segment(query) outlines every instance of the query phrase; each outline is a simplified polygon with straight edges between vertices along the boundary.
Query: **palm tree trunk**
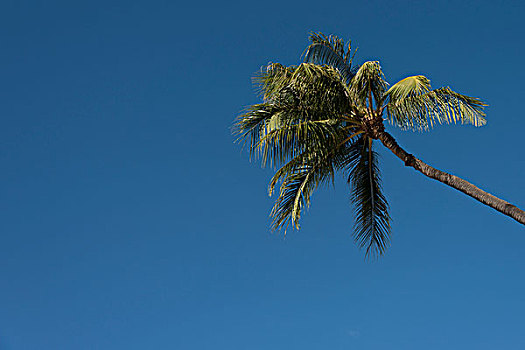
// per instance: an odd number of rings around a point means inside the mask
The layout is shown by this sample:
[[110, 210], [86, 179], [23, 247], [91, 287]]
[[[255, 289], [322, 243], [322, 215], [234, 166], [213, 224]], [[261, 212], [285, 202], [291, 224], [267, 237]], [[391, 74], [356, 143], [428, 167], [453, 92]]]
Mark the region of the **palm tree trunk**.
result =
[[460, 191], [506, 215], [525, 225], [525, 212], [517, 207], [484, 191], [472, 184], [458, 177], [434, 168], [423, 162], [409, 153], [399, 146], [394, 138], [387, 131], [381, 131], [376, 134], [378, 139], [399, 158], [404, 161], [405, 165], [412, 167], [426, 176], [436, 180]]

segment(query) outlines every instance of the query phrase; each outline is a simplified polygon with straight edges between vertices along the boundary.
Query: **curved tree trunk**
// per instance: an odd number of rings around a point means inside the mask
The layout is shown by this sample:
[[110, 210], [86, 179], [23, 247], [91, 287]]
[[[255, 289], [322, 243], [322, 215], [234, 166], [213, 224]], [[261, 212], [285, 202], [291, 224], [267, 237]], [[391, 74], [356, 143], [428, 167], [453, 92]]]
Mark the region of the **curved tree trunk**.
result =
[[434, 168], [423, 162], [406, 151], [399, 146], [394, 138], [387, 131], [379, 131], [376, 135], [379, 140], [399, 158], [404, 161], [405, 165], [412, 167], [428, 177], [434, 179], [458, 190], [468, 195], [482, 203], [487, 205], [525, 225], [525, 212], [517, 207], [484, 191], [472, 184], [458, 177]]

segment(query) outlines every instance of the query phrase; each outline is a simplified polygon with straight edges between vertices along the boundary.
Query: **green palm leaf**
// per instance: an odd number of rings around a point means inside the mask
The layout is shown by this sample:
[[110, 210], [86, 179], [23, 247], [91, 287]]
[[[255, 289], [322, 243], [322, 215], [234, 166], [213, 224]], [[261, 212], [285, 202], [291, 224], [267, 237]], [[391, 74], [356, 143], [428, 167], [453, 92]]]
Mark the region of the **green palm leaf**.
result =
[[272, 222], [272, 228], [276, 230], [284, 228], [285, 230], [291, 223], [294, 229], [299, 229], [299, 221], [302, 209], [309, 207], [311, 195], [318, 186], [329, 181], [333, 183], [336, 170], [342, 170], [345, 166], [348, 158], [347, 151], [347, 142], [357, 135], [357, 132], [342, 140], [334, 140], [332, 144], [316, 150], [308, 149], [295, 157], [278, 170], [270, 181], [269, 188], [269, 193], [271, 196], [276, 185], [281, 181], [280, 194], [271, 212]]
[[269, 165], [272, 166], [281, 164], [307, 150], [310, 152], [316, 152], [320, 155], [328, 149], [329, 150], [337, 141], [342, 139], [343, 135], [343, 130], [331, 120], [317, 121], [302, 121], [298, 123], [290, 123], [286, 120], [281, 121], [264, 135], [257, 144], [256, 155], [261, 157], [263, 166]]
[[323, 182], [332, 175], [332, 171], [330, 168], [324, 169], [316, 169], [312, 166], [304, 165], [302, 167], [298, 167], [291, 173], [286, 176], [280, 188], [280, 194], [273, 207], [270, 215], [273, 219], [271, 225], [273, 230], [286, 229], [290, 223], [294, 228], [299, 229], [299, 222], [301, 211], [304, 207], [308, 207], [310, 203], [310, 198], [313, 191]]
[[356, 72], [352, 69], [352, 61], [355, 54], [351, 56], [351, 42], [350, 40], [346, 46], [343, 40], [333, 35], [327, 36], [321, 33], [311, 33], [309, 39], [311, 43], [307, 48], [305, 52], [305, 62], [313, 63], [321, 65], [325, 64], [336, 68], [340, 73], [346, 83], [349, 84]]
[[392, 86], [385, 94], [387, 115], [392, 123], [405, 129], [410, 129], [425, 130], [437, 123], [441, 124], [448, 123], [466, 123], [481, 126], [486, 123], [484, 109], [487, 105], [479, 99], [459, 94], [447, 87], [431, 90], [430, 82], [425, 76], [412, 76], [404, 79]]
[[350, 94], [355, 104], [362, 107], [366, 107], [366, 100], [370, 98], [370, 94], [375, 98], [376, 103], [380, 104], [387, 86], [387, 83], [384, 78], [379, 62], [375, 61], [368, 61], [361, 66], [352, 80], [350, 88]]
[[[345, 107], [348, 108], [348, 88], [343, 79], [340, 73], [336, 68], [329, 66], [322, 66], [310, 63], [303, 63], [298, 66], [285, 67], [279, 64], [270, 64], [257, 75], [254, 79], [254, 83], [260, 90], [265, 100], [270, 101], [292, 103], [303, 102], [304, 106], [312, 102], [321, 103], [324, 108], [339, 108], [346, 103]], [[301, 101], [306, 98], [305, 102]]]
[[334, 140], [339, 139], [344, 126], [350, 122], [353, 111], [348, 97], [349, 92], [338, 71], [332, 67], [304, 63], [293, 68], [271, 63], [255, 80], [264, 96], [265, 102], [251, 107], [242, 115], [237, 120], [235, 127], [240, 139], [245, 142], [249, 140], [251, 154], [262, 158], [263, 165], [275, 165], [282, 164], [306, 150], [321, 152], [323, 148], [333, 144]]
[[254, 104], [247, 108], [244, 114], [240, 115], [237, 119], [233, 127], [234, 132], [237, 136], [237, 142], [242, 142], [244, 145], [248, 140], [250, 144], [250, 154], [252, 155], [257, 148], [257, 144], [264, 133], [265, 128], [269, 124], [272, 117], [277, 113], [278, 109], [274, 104], [270, 103]]
[[403, 79], [389, 88], [385, 95], [389, 96], [393, 100], [400, 100], [406, 98], [415, 96], [419, 96], [429, 91], [431, 87], [429, 79], [421, 75], [416, 76], [411, 76]]
[[390, 217], [388, 211], [388, 205], [385, 197], [382, 193], [380, 174], [378, 163], [377, 154], [372, 148], [372, 140], [366, 137], [360, 137], [349, 146], [348, 163], [350, 171], [348, 181], [352, 186], [351, 200], [354, 205], [355, 222], [354, 229], [354, 237], [359, 246], [366, 249], [366, 257], [382, 255], [389, 245], [390, 240], [389, 238], [391, 229], [390, 224]]

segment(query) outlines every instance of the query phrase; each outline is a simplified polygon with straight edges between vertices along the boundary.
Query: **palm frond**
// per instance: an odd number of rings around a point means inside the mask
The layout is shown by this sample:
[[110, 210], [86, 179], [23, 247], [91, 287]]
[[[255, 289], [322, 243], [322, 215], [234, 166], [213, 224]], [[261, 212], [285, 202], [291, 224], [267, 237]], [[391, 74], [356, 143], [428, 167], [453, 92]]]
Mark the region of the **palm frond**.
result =
[[289, 123], [285, 120], [283, 121], [277, 121], [273, 129], [268, 128], [267, 133], [261, 137], [256, 146], [256, 155], [262, 157], [262, 166], [275, 166], [281, 164], [307, 150], [321, 154], [335, 145], [337, 140], [341, 140], [344, 134], [342, 128], [340, 127], [331, 120], [315, 121], [303, 121], [296, 123]]
[[275, 104], [269, 103], [263, 103], [259, 104], [255, 104], [247, 108], [244, 113], [237, 117], [233, 127], [233, 133], [238, 136], [236, 141], [245, 144], [248, 140], [250, 143], [250, 152], [253, 153], [267, 124], [269, 124], [272, 117], [277, 111]]
[[276, 172], [269, 183], [268, 190], [270, 197], [273, 193], [276, 185], [280, 182], [284, 182], [285, 178], [291, 174], [304, 170], [305, 166], [312, 168], [325, 166], [327, 164], [332, 164], [336, 170], [344, 170], [348, 162], [348, 153], [347, 149], [348, 145], [352, 140], [364, 132], [358, 128], [349, 127], [345, 133], [340, 133], [336, 135], [340, 138], [331, 138], [332, 144], [324, 144], [319, 147], [307, 147], [279, 169]]
[[354, 205], [355, 222], [354, 227], [354, 238], [361, 248], [366, 248], [366, 257], [382, 255], [389, 245], [391, 228], [387, 202], [385, 197], [382, 192], [380, 173], [378, 165], [378, 155], [372, 148], [372, 139], [365, 137], [359, 137], [356, 141], [351, 144], [349, 148], [348, 163], [350, 169], [348, 180], [352, 187], [351, 196], [351, 200]]
[[[442, 113], [436, 116], [437, 121], [440, 123], [453, 123], [460, 122], [463, 124], [471, 124], [475, 126], [482, 126], [486, 124], [484, 109], [488, 105], [479, 99], [457, 93], [452, 90], [448, 87], [444, 87], [435, 90], [429, 93], [430, 94], [429, 98], [439, 101]], [[440, 115], [444, 115], [444, 118], [439, 118]]]
[[379, 62], [375, 61], [368, 61], [361, 66], [352, 80], [350, 88], [350, 93], [354, 103], [359, 106], [366, 107], [366, 100], [372, 95], [378, 105], [382, 103], [383, 96], [387, 86], [387, 83], [382, 72]]
[[270, 182], [269, 187], [269, 194], [272, 194], [277, 183], [281, 182], [280, 193], [278, 198], [271, 212], [273, 230], [286, 229], [291, 224], [293, 228], [299, 229], [299, 221], [302, 209], [309, 206], [312, 193], [318, 186], [329, 181], [333, 183], [335, 172], [344, 168], [347, 160], [346, 149], [347, 142], [353, 137], [353, 135], [337, 143], [316, 151], [308, 149], [295, 157], [277, 171]]
[[387, 115], [392, 123], [405, 129], [425, 130], [437, 123], [441, 124], [448, 123], [466, 123], [481, 126], [486, 124], [484, 109], [487, 105], [479, 99], [460, 94], [455, 92], [448, 87], [431, 90], [430, 82], [425, 76], [412, 76], [404, 79], [394, 85], [385, 93], [386, 109]]
[[253, 83], [257, 90], [264, 100], [268, 100], [276, 94], [278, 94], [281, 89], [288, 84], [291, 76], [295, 70], [297, 66], [285, 66], [279, 63], [270, 63], [265, 67], [261, 68], [259, 73], [252, 78]]
[[263, 165], [269, 164], [273, 166], [284, 163], [303, 152], [306, 148], [319, 151], [324, 147], [333, 144], [334, 140], [339, 138], [343, 131], [342, 126], [352, 122], [352, 115], [353, 111], [348, 96], [348, 90], [339, 73], [335, 68], [327, 66], [320, 66], [308, 63], [304, 63], [292, 68], [276, 64], [270, 64], [255, 80], [262, 92], [265, 102], [248, 108], [243, 115], [239, 116], [235, 126], [240, 139], [245, 142], [249, 140], [251, 155], [261, 156]]
[[418, 96], [423, 94], [429, 91], [431, 87], [429, 79], [421, 75], [416, 76], [411, 76], [403, 79], [397, 83], [391, 86], [385, 94], [386, 96], [390, 96], [391, 100], [398, 100], [409, 97]]
[[306, 62], [322, 65], [326, 64], [335, 68], [339, 71], [346, 84], [349, 84], [356, 72], [352, 69], [352, 62], [355, 52], [352, 56], [351, 41], [350, 41], [345, 45], [344, 41], [336, 36], [332, 35], [327, 36], [322, 33], [317, 33], [311, 32], [309, 39], [311, 43], [307, 48], [304, 55]]
[[[307, 97], [311, 98], [307, 102], [313, 102], [322, 103], [326, 108], [329, 103], [334, 104], [340, 108], [342, 102], [348, 102], [348, 88], [344, 82], [338, 70], [334, 67], [317, 65], [312, 63], [303, 63], [298, 66], [285, 67], [277, 63], [270, 63], [266, 68], [262, 69], [258, 75], [253, 78], [254, 84], [258, 87], [262, 94], [265, 101], [269, 101], [282, 102], [290, 99], [301, 100]], [[312, 98], [316, 98], [316, 101], [311, 101]]]
[[311, 168], [306, 167], [301, 171], [299, 171], [288, 176], [281, 186], [279, 196], [274, 205], [270, 214], [272, 221], [271, 226], [272, 230], [279, 230], [284, 229], [286, 234], [286, 230], [291, 223], [293, 228], [298, 229], [301, 210], [305, 205], [309, 205], [311, 193], [313, 192], [315, 183], [310, 180], [312, 172]]
[[316, 188], [328, 178], [330, 178], [333, 171], [332, 167], [322, 168], [315, 168], [311, 165], [305, 165], [296, 167], [295, 171], [286, 176], [280, 188], [280, 194], [273, 207], [270, 216], [273, 218], [271, 226], [273, 230], [286, 229], [290, 223], [294, 229], [299, 229], [299, 221], [302, 209], [309, 206], [311, 195]]

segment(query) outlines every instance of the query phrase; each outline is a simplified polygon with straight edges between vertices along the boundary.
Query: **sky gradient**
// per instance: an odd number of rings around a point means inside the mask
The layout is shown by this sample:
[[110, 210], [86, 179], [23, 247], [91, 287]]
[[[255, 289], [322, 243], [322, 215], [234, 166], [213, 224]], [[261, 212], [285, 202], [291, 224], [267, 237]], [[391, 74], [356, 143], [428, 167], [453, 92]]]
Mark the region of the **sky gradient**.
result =
[[367, 261], [353, 242], [349, 189], [341, 177], [334, 188], [323, 188], [313, 196], [311, 208], [303, 215], [301, 230], [281, 234], [269, 232], [269, 214], [273, 201], [265, 190], [272, 172], [251, 161], [230, 133], [234, 119], [247, 105], [259, 102], [249, 79], [266, 63], [299, 64], [310, 30], [351, 38], [358, 51], [355, 61], [379, 60], [388, 81], [393, 83], [409, 75], [426, 74], [434, 87], [448, 86], [461, 93], [481, 98], [488, 103], [486, 127], [439, 126], [424, 134], [388, 129], [405, 149], [432, 165], [462, 177], [524, 209], [525, 205], [524, 112], [524, 2], [515, 1], [468, 1], [398, 2], [373, 0], [347, 3], [296, 1], [235, 2], [111, 1], [4, 1], [0, 13], [0, 69], [2, 100], [0, 107], [0, 350], [270, 349], [354, 349], [358, 350], [401, 349], [525, 349], [525, 227], [460, 193], [407, 168], [387, 150], [380, 148], [383, 183], [393, 218], [392, 246], [379, 261]]

